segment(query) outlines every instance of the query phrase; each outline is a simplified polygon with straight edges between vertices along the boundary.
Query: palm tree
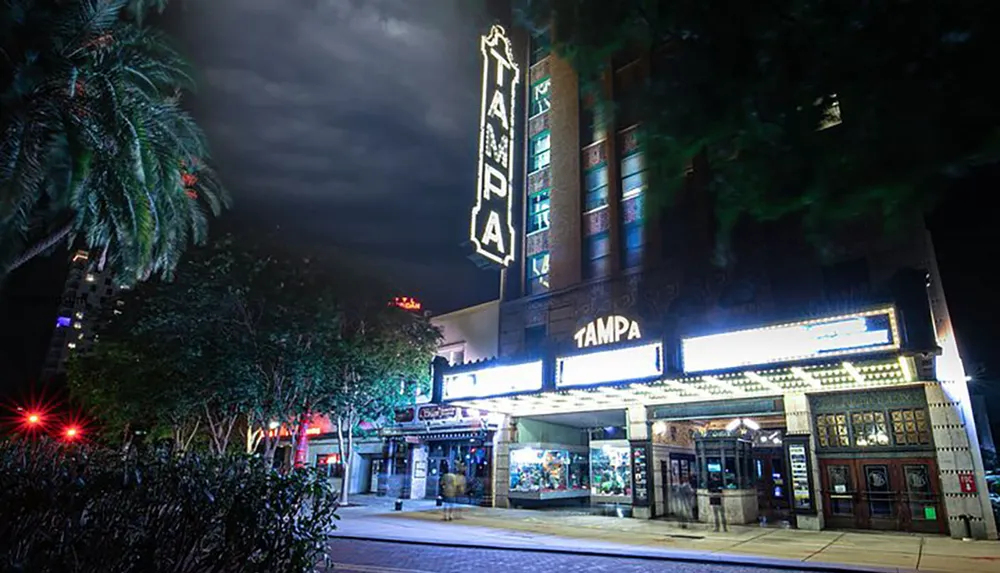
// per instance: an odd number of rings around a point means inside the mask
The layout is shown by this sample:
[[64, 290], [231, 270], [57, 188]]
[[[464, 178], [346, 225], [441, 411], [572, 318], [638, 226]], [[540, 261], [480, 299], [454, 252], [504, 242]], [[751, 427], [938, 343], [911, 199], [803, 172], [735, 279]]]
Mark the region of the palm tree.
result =
[[205, 241], [209, 212], [217, 216], [229, 203], [228, 196], [207, 164], [208, 154], [204, 135], [192, 117], [179, 104], [182, 92], [195, 88], [187, 63], [166, 43], [164, 35], [142, 24], [140, 16], [149, 8], [162, 9], [166, 0], [2, 0], [0, 7], [0, 213], [0, 277], [61, 243], [77, 243], [102, 254], [101, 259], [124, 285], [156, 274], [170, 275], [187, 245]]

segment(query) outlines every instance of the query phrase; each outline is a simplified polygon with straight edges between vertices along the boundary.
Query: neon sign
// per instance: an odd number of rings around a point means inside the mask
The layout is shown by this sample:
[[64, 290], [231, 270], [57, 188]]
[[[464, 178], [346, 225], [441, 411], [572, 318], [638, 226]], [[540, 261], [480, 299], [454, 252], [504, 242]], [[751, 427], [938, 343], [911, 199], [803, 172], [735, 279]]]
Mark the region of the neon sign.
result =
[[514, 61], [510, 42], [501, 26], [494, 25], [488, 35], [481, 37], [481, 50], [483, 64], [476, 205], [472, 209], [470, 239], [478, 254], [504, 267], [508, 266], [514, 259], [515, 230], [513, 224], [511, 184], [513, 180], [515, 98], [519, 77], [518, 67]]
[[632, 340], [641, 339], [641, 333], [638, 323], [623, 316], [614, 315], [603, 318], [598, 318], [589, 323], [574, 334], [574, 339], [578, 348], [583, 348]]
[[896, 350], [900, 347], [896, 315], [893, 307], [848, 315], [684, 339], [682, 341], [683, 370], [689, 373], [835, 356]]
[[416, 299], [411, 297], [396, 297], [390, 305], [395, 306], [404, 310], [414, 311], [418, 311], [422, 309], [422, 303]]

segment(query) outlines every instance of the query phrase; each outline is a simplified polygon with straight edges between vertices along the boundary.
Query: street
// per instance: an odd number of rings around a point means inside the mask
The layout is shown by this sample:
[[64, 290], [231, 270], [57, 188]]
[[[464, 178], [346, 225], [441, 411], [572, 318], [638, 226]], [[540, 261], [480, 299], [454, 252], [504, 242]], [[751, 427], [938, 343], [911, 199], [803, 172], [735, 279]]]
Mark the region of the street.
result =
[[685, 563], [673, 561], [632, 559], [501, 549], [456, 548], [386, 542], [361, 541], [346, 539], [333, 539], [330, 543], [333, 571], [348, 573], [462, 573], [466, 572], [487, 573], [497, 572], [510, 573], [554, 573], [558, 572], [595, 573], [611, 572], [625, 573], [669, 572], [674, 573], [770, 573], [779, 570], [743, 566]]

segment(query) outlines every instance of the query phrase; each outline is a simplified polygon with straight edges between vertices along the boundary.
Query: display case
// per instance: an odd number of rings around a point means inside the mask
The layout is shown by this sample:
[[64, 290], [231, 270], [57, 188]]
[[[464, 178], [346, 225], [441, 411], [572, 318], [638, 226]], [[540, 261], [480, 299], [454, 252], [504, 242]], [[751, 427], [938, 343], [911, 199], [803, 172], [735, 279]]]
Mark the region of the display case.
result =
[[510, 446], [510, 482], [509, 497], [513, 499], [542, 500], [586, 497], [590, 495], [589, 469], [587, 451], [585, 447], [550, 444], [515, 444]]
[[605, 441], [591, 441], [590, 445], [591, 497], [591, 503], [609, 503], [630, 504], [632, 500], [632, 484], [630, 452], [630, 443], [626, 440], [609, 440]]

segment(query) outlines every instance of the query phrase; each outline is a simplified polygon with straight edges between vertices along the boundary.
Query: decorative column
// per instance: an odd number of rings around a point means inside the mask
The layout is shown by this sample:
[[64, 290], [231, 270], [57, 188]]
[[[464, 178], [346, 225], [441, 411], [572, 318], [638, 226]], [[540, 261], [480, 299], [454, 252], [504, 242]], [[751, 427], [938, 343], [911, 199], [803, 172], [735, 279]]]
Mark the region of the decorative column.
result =
[[505, 417], [494, 434], [493, 455], [493, 507], [502, 508], [509, 508], [510, 469], [509, 455], [511, 443], [516, 443], [516, 419], [512, 417]]
[[[963, 538], [968, 535], [975, 539], [997, 539], [997, 529], [993, 517], [979, 451], [973, 448], [969, 438], [969, 424], [971, 417], [966, 415], [963, 402], [970, 403], [966, 381], [950, 382], [928, 382], [924, 385], [942, 492], [942, 501], [948, 519], [949, 533], [952, 538]], [[968, 531], [964, 517], [968, 520]]]
[[796, 513], [797, 528], [801, 529], [818, 531], [824, 529], [825, 525], [824, 511], [822, 497], [822, 483], [819, 464], [817, 456], [817, 444], [815, 436], [814, 422], [807, 394], [802, 393], [784, 395], [784, 406], [786, 418], [786, 428], [787, 436], [808, 436], [809, 451], [808, 456], [812, 478], [811, 483], [815, 515]]
[[550, 278], [551, 290], [557, 290], [579, 283], [581, 279], [581, 190], [579, 112], [579, 88], [576, 74], [571, 64], [553, 53], [547, 58], [551, 80], [552, 108], [549, 112], [549, 126], [551, 138], [551, 161], [549, 169], [551, 179], [550, 212], [551, 226], [548, 239], [550, 247]]
[[[644, 487], [647, 492], [652, 488], [635, 483], [640, 477], [648, 482], [651, 478], [650, 474], [653, 461], [649, 427], [647, 416], [647, 409], [643, 404], [629, 405], [626, 412], [630, 445], [633, 497], [633, 517], [639, 519], [651, 519], [654, 501], [647, 497], [641, 499], [636, 490], [637, 487]], [[645, 498], [644, 505], [640, 503]], [[637, 464], [644, 466], [640, 468]], [[637, 454], [642, 458], [637, 458]]]

